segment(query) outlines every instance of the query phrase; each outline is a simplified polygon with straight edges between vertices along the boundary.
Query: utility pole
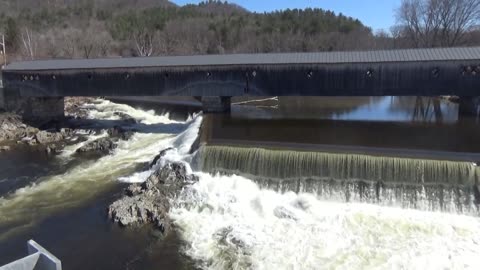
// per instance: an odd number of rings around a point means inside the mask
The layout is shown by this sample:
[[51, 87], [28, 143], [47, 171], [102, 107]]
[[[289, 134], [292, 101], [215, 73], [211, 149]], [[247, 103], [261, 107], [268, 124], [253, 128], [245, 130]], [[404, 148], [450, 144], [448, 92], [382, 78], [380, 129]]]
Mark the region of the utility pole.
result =
[[7, 64], [7, 56], [6, 51], [5, 36], [6, 35], [2, 34], [2, 39], [0, 45], [2, 46], [2, 50], [1, 52], [3, 56], [4, 60], [4, 66], [8, 65]]

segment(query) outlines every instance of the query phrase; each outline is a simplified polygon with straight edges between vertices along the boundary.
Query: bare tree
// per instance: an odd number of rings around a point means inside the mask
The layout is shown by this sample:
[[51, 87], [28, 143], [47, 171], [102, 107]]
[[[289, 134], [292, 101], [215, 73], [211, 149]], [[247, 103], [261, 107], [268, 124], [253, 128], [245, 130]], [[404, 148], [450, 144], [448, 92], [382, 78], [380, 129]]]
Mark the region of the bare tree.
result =
[[101, 31], [103, 32], [97, 35], [96, 36], [96, 44], [98, 51], [98, 56], [103, 57], [104, 57], [110, 54], [113, 41], [111, 35], [106, 31]]
[[143, 57], [150, 56], [153, 54], [154, 48], [154, 42], [156, 34], [156, 32], [154, 31], [150, 31], [147, 29], [136, 29], [138, 30], [133, 33], [133, 38], [137, 52], [138, 55]]
[[87, 59], [92, 57], [94, 53], [94, 50], [96, 45], [95, 36], [93, 35], [89, 35], [86, 31], [82, 31], [81, 36], [77, 37], [78, 42], [78, 46], [80, 49], [82, 53], [82, 57]]
[[21, 36], [23, 45], [24, 53], [30, 60], [34, 60], [36, 55], [37, 49], [37, 42], [36, 38], [34, 34], [29, 28], [25, 28]]
[[397, 22], [398, 20], [397, 32], [412, 42], [412, 46], [419, 47], [457, 46], [464, 42], [465, 34], [478, 24], [480, 19], [480, 0], [403, 0], [401, 5], [397, 12]]
[[77, 52], [77, 45], [79, 41], [78, 38], [81, 35], [79, 30], [75, 29], [71, 28], [73, 29], [69, 29], [69, 31], [64, 31], [62, 39], [62, 43], [61, 48], [62, 48], [63, 56], [67, 58], [73, 58], [76, 56]]

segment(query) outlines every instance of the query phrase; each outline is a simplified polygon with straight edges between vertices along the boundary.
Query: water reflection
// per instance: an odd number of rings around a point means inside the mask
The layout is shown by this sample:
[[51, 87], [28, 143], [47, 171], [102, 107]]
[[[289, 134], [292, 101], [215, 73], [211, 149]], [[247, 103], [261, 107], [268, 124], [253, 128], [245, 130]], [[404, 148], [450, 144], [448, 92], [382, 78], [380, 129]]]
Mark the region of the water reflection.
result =
[[437, 123], [453, 123], [459, 120], [459, 104], [437, 97], [279, 97], [275, 99], [268, 99], [264, 98], [259, 101], [241, 102], [242, 105], [253, 105], [251, 106], [234, 106], [232, 109], [232, 116], [241, 118], [284, 119], [320, 119], [343, 120], [386, 121], [416, 122]]
[[405, 115], [405, 119], [416, 122], [446, 123], [451, 123], [458, 120], [458, 115], [459, 105], [437, 97], [391, 97], [391, 103], [390, 110], [395, 113], [402, 113]]
[[204, 120], [203, 141], [214, 143], [256, 144], [285, 145], [289, 144], [291, 149], [302, 144], [308, 146], [300, 146], [314, 149], [319, 145], [348, 146], [350, 152], [352, 147], [360, 147], [360, 152], [365, 151], [362, 147], [373, 148], [388, 148], [398, 152], [407, 150], [444, 151], [452, 158], [450, 152], [465, 153], [480, 153], [480, 145], [477, 141], [480, 134], [479, 119], [471, 114], [459, 113], [460, 105], [438, 97], [355, 97], [337, 98], [315, 97], [280, 97], [276, 99], [263, 99], [257, 102], [249, 102], [249, 106], [242, 105], [233, 106], [231, 115], [209, 115]]

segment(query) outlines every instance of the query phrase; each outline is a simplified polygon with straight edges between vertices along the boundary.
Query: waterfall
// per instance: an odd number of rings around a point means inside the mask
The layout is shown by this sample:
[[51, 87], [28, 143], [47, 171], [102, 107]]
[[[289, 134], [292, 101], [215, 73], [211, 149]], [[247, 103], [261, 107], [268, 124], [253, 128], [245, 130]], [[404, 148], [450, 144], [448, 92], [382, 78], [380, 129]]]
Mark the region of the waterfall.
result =
[[261, 187], [283, 192], [292, 191], [299, 193], [313, 193], [323, 199], [347, 202], [362, 202], [432, 211], [442, 211], [473, 214], [477, 213], [478, 191], [476, 187], [480, 177], [480, 169], [473, 162], [463, 162], [409, 158], [386, 157], [355, 154], [333, 153], [281, 150], [225, 146], [203, 145], [196, 159], [201, 170], [211, 173], [234, 174], [243, 175], [255, 180]]

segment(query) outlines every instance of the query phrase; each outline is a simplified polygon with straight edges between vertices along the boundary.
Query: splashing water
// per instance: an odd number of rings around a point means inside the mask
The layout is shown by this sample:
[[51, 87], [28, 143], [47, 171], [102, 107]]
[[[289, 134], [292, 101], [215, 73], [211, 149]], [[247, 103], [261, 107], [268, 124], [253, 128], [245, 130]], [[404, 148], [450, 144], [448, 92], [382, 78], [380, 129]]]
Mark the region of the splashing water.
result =
[[283, 194], [259, 188], [253, 181], [239, 176], [213, 176], [201, 173], [198, 183], [184, 190], [171, 214], [183, 237], [188, 244], [185, 249], [186, 254], [199, 261], [203, 269], [479, 269], [480, 239], [480, 219], [473, 217], [411, 210], [356, 203], [339, 203], [322, 201], [310, 194], [298, 194], [291, 192]]
[[[15, 193], [0, 199], [0, 231], [6, 232], [31, 225], [55, 212], [68, 210], [70, 208], [78, 206], [115, 185], [118, 178], [132, 173], [141, 165], [152, 160], [155, 155], [162, 149], [173, 146], [177, 146], [188, 134], [197, 134], [202, 117], [197, 116], [184, 122], [173, 121], [164, 116], [158, 116], [151, 113], [137, 110], [125, 105], [121, 105], [105, 101], [100, 101], [96, 104], [89, 105], [91, 110], [90, 114], [92, 118], [104, 120], [109, 117], [110, 112], [124, 111], [145, 125], [148, 131], [152, 130], [151, 125], [160, 126], [164, 133], [136, 133], [129, 141], [120, 141], [117, 148], [112, 153], [93, 162], [85, 162], [69, 170], [63, 174], [45, 177], [40, 179], [34, 184], [18, 189]], [[6, 233], [0, 236], [5, 237]]]
[[441, 211], [478, 215], [475, 194], [476, 184], [480, 179], [479, 168], [473, 162], [465, 162], [430, 160], [410, 158], [380, 157], [366, 155], [296, 151], [224, 146], [207, 146], [202, 147], [195, 159], [195, 166], [207, 172], [213, 173], [240, 174], [256, 180], [261, 187], [283, 192], [293, 191], [297, 193], [305, 192], [314, 194], [324, 199], [334, 200], [340, 202], [362, 202], [432, 211]]
[[[389, 159], [316, 153], [285, 152], [257, 149], [204, 148], [195, 155], [189, 155], [203, 118], [196, 116], [184, 122], [172, 121], [168, 117], [103, 100], [88, 105], [91, 119], [108, 120], [119, 120], [118, 112], [124, 112], [138, 121], [131, 127], [140, 131], [128, 141], [119, 142], [118, 148], [109, 155], [92, 162], [83, 163], [60, 175], [45, 177], [33, 185], [19, 189], [13, 194], [0, 200], [0, 231], [4, 232], [0, 237], [4, 237], [15, 228], [31, 225], [49, 215], [78, 206], [120, 182], [142, 182], [157, 168], [167, 161], [181, 161], [190, 163], [200, 178], [199, 182], [185, 188], [174, 202], [170, 214], [185, 243], [184, 252], [198, 262], [198, 266], [205, 269], [480, 269], [480, 262], [477, 258], [480, 253], [480, 221], [478, 217], [461, 215], [464, 211], [454, 207], [424, 208], [430, 210], [449, 210], [457, 214], [406, 209], [409, 205], [384, 203], [412, 196], [424, 203], [436, 205], [441, 203], [428, 201], [432, 193], [441, 192], [444, 202], [457, 199], [462, 190], [448, 191], [451, 185], [471, 185], [479, 181], [480, 171], [474, 164], [415, 160]], [[154, 168], [136, 173], [138, 166], [151, 161], [159, 151], [169, 147], [175, 147]], [[217, 175], [199, 172], [202, 168], [207, 172], [243, 173], [249, 178], [233, 175]], [[429, 189], [428, 182], [442, 181], [444, 188], [440, 191]], [[67, 149], [59, 158], [67, 158], [79, 147], [80, 142]], [[405, 182], [418, 185], [412, 191], [401, 185]], [[401, 186], [393, 186], [386, 183], [389, 178]], [[472, 200], [466, 190], [463, 200]], [[376, 185], [370, 180], [381, 181], [383, 186]], [[425, 209], [414, 204], [413, 208]]]

